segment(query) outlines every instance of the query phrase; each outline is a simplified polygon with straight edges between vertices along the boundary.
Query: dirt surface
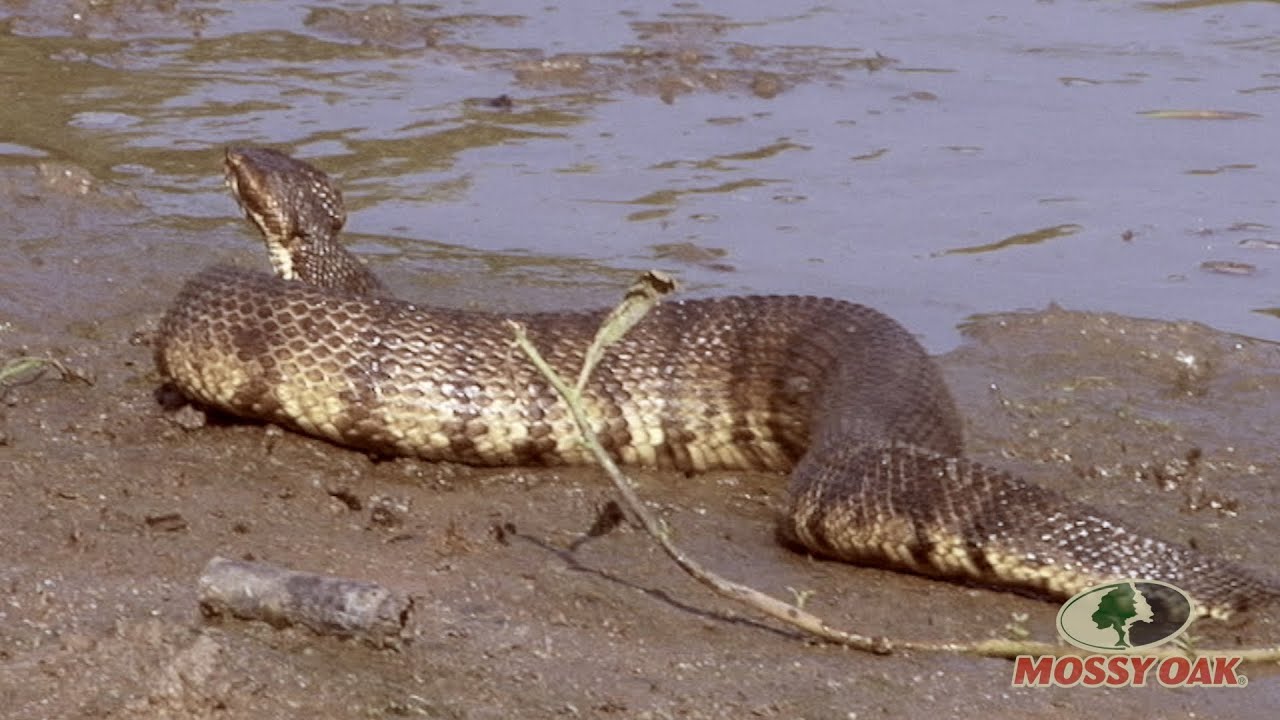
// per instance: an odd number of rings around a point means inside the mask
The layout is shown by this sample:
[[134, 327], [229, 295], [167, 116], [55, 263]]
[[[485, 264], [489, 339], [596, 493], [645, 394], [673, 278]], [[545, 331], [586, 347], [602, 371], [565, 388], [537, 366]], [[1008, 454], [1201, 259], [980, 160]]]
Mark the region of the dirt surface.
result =
[[[364, 455], [261, 425], [216, 423], [195, 427], [160, 407], [148, 336], [183, 278], [148, 273], [154, 252], [191, 256], [193, 268], [222, 258], [158, 234], [140, 233], [133, 257], [6, 245], [0, 259], [23, 282], [0, 282], [2, 362], [24, 355], [50, 356], [92, 379], [92, 385], [27, 374], [5, 390], [0, 405], [0, 498], [6, 510], [0, 529], [0, 715], [13, 718], [710, 717], [867, 718], [920, 714], [1073, 717], [1105, 710], [1117, 716], [1264, 717], [1280, 702], [1280, 678], [1272, 667], [1248, 667], [1249, 687], [1235, 690], [1012, 690], [1009, 662], [926, 654], [875, 657], [815, 644], [716, 598], [677, 571], [640, 532], [626, 526], [567, 553], [611, 494], [593, 468], [484, 470], [406, 460], [375, 462]], [[967, 419], [975, 457], [1004, 466], [1211, 553], [1271, 572], [1280, 549], [1273, 433], [1280, 414], [1280, 348], [1198, 326], [1051, 310], [977, 319], [964, 347], [940, 359]], [[897, 638], [970, 639], [1005, 636], [1013, 624], [1052, 640], [1055, 603], [805, 558], [774, 544], [771, 519], [784, 482], [777, 476], [723, 473], [694, 478], [641, 472], [638, 486], [687, 548], [714, 569], [779, 596], [808, 593], [807, 606], [837, 625]], [[207, 623], [196, 610], [196, 577], [215, 554], [371, 580], [417, 596], [412, 642], [401, 652], [254, 623]], [[129, 197], [102, 191], [70, 170], [43, 166], [0, 178], [7, 222], [71, 234], [112, 233], [111, 220], [134, 214]], [[1262, 613], [1225, 626], [1197, 625], [1203, 643], [1229, 647], [1278, 642], [1275, 617]]]
[[[1246, 689], [1012, 690], [1009, 662], [920, 653], [875, 657], [812, 642], [718, 598], [680, 573], [635, 529], [625, 526], [568, 552], [612, 495], [595, 469], [491, 470], [371, 458], [262, 425], [194, 422], [193, 413], [162, 410], [148, 338], [186, 274], [228, 259], [262, 267], [225, 196], [213, 206], [217, 145], [270, 138], [328, 155], [359, 202], [379, 270], [406, 298], [495, 308], [568, 307], [611, 300], [598, 278], [626, 283], [618, 258], [736, 273], [751, 287], [810, 257], [830, 257], [839, 286], [868, 289], [886, 302], [929, 293], [922, 321], [948, 307], [1016, 306], [1020, 297], [1098, 297], [1098, 307], [1154, 307], [1171, 316], [1224, 306], [1252, 321], [1266, 286], [1180, 273], [1241, 254], [1244, 240], [1275, 244], [1256, 188], [1267, 188], [1262, 122], [1213, 135], [1131, 122], [1147, 106], [1215, 107], [1220, 97], [1185, 90], [1233, 87], [1232, 107], [1259, 109], [1269, 83], [1249, 18], [1177, 26], [1175, 15], [1126, 15], [1118, 5], [1036, 3], [1033, 22], [992, 5], [849, 16], [821, 7], [789, 19], [745, 21], [704, 14], [687, 2], [614, 24], [556, 4], [492, 15], [400, 4], [267, 12], [265, 6], [156, 0], [1, 1], [5, 96], [0, 204], [0, 367], [23, 356], [54, 358], [92, 382], [60, 382], [52, 369], [6, 378], [0, 402], [0, 718], [623, 718], [1116, 717], [1274, 717], [1280, 698], [1277, 668], [1249, 665]], [[1280, 413], [1280, 349], [1187, 324], [1051, 310], [977, 319], [963, 348], [939, 358], [968, 422], [972, 453], [1156, 531], [1274, 576], [1280, 547], [1274, 436]], [[777, 546], [771, 531], [784, 480], [774, 475], [719, 473], [697, 478], [638, 472], [639, 487], [687, 549], [715, 570], [781, 597], [799, 596], [834, 625], [907, 640], [983, 639], [1021, 631], [1051, 641], [1055, 603], [806, 558]], [[256, 623], [206, 621], [197, 610], [197, 576], [214, 555], [375, 581], [417, 598], [410, 643], [398, 651]], [[847, 262], [844, 239], [883, 235], [895, 245], [925, 237], [974, 248], [1069, 221], [1088, 228], [1056, 255], [981, 264], [896, 264], [875, 251]], [[1201, 644], [1229, 647], [1280, 643], [1274, 613], [1193, 628]], [[391, 175], [405, 183], [387, 197], [453, 197], [431, 207], [430, 224], [454, 245], [426, 245], [416, 218], [361, 181]], [[599, 247], [550, 283], [518, 273]], [[461, 270], [426, 283], [405, 265], [426, 246], [424, 266]], [[622, 245], [615, 205], [638, 227], [636, 246]], [[967, 12], [988, 16], [979, 36], [960, 32]], [[1062, 135], [1083, 128], [1117, 131], [1064, 145]], [[946, 255], [947, 247], [911, 247], [906, 257]]]

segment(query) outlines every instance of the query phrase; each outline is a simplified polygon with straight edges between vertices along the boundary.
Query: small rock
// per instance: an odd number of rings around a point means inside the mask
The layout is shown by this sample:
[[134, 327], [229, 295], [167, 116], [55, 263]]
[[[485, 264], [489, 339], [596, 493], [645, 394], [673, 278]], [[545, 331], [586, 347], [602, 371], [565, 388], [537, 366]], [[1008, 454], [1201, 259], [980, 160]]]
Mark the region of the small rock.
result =
[[509, 110], [514, 107], [514, 101], [508, 94], [503, 94], [493, 98], [489, 99], [486, 104], [490, 107], [497, 109]]
[[204, 428], [208, 422], [206, 414], [202, 411], [189, 404], [183, 406], [170, 416], [170, 420], [179, 427], [186, 431], [192, 431]]
[[352, 491], [346, 487], [335, 487], [327, 491], [330, 496], [343, 503], [349, 511], [358, 511], [363, 508], [363, 504], [360, 498]]
[[411, 507], [411, 502], [408, 498], [383, 495], [374, 495], [370, 497], [370, 513], [369, 526], [390, 529], [398, 528], [404, 524]]
[[188, 524], [184, 517], [178, 512], [159, 515], [150, 515], [145, 517], [144, 521], [148, 528], [159, 531], [168, 532], [176, 532], [188, 529]]

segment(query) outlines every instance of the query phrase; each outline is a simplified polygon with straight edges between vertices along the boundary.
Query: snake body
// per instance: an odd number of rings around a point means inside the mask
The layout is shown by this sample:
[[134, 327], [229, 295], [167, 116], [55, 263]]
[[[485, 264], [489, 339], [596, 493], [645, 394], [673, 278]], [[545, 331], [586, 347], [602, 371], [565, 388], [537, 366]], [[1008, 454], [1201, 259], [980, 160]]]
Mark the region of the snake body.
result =
[[[791, 472], [777, 532], [782, 541], [822, 556], [1063, 598], [1104, 581], [1130, 577], [1164, 580], [1191, 593], [1203, 614], [1218, 616], [1280, 601], [1280, 588], [1271, 580], [1177, 544], [1150, 537], [1124, 521], [964, 457], [960, 417], [937, 368], [913, 337], [894, 320], [869, 307], [832, 299], [791, 296], [748, 296], [671, 302], [659, 306], [608, 351], [585, 390], [584, 404], [604, 447], [622, 463], [695, 472], [714, 469], [761, 469]], [[591, 463], [561, 400], [525, 358], [512, 348], [506, 318], [519, 319], [558, 372], [575, 373], [603, 312], [502, 315], [423, 307], [389, 297], [369, 271], [336, 242], [342, 223], [341, 198], [322, 172], [276, 151], [254, 148], [227, 151], [228, 181], [246, 213], [266, 235], [277, 272], [271, 275], [221, 265], [201, 272], [186, 284], [162, 321], [155, 356], [162, 376], [199, 403], [376, 453], [482, 465], [547, 465]], [[289, 246], [310, 254], [319, 245], [321, 261], [290, 259]]]

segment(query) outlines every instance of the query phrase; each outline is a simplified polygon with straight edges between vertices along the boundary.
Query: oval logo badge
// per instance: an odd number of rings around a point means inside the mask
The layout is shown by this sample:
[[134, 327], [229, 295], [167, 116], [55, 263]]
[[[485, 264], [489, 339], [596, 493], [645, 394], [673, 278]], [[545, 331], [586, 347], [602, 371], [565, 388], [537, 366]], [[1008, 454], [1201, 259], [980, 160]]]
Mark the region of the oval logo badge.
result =
[[1082, 591], [1065, 602], [1057, 614], [1057, 628], [1063, 639], [1082, 650], [1101, 653], [1120, 653], [1155, 647], [1171, 641], [1184, 631], [1196, 617], [1194, 602], [1184, 591], [1163, 581], [1144, 579], [1124, 579], [1101, 584]]

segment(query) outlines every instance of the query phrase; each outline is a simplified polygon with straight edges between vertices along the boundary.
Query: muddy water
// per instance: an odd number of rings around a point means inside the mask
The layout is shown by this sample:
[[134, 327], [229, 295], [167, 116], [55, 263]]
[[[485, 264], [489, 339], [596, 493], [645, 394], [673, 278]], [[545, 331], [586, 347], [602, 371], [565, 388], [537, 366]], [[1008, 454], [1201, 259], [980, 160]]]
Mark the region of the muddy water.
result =
[[[1262, 338], [1280, 338], [1271, 275], [1277, 263], [1275, 142], [1270, 120], [1280, 100], [1279, 47], [1266, 3], [918, 3], [841, 9], [803, 2], [634, 4], [484, 2], [455, 7], [273, 2], [154, 3], [4, 3], [0, 44], [0, 168], [9, 175], [4, 203], [14, 206], [36, 163], [68, 163], [107, 204], [70, 223], [24, 222], [21, 207], [5, 208], [6, 270], [15, 285], [57, 283], [58, 272], [32, 259], [148, 256], [146, 268], [180, 276], [213, 259], [243, 256], [253, 248], [217, 176], [217, 152], [228, 143], [272, 143], [311, 158], [343, 180], [352, 210], [352, 240], [404, 294], [466, 302], [544, 304], [607, 299], [632, 269], [660, 266], [709, 292], [816, 292], [870, 302], [900, 318], [938, 351], [956, 343], [955, 323], [974, 312], [1060, 305], [1171, 319], [1192, 319]], [[113, 302], [114, 288], [76, 281], [88, 309]]]

